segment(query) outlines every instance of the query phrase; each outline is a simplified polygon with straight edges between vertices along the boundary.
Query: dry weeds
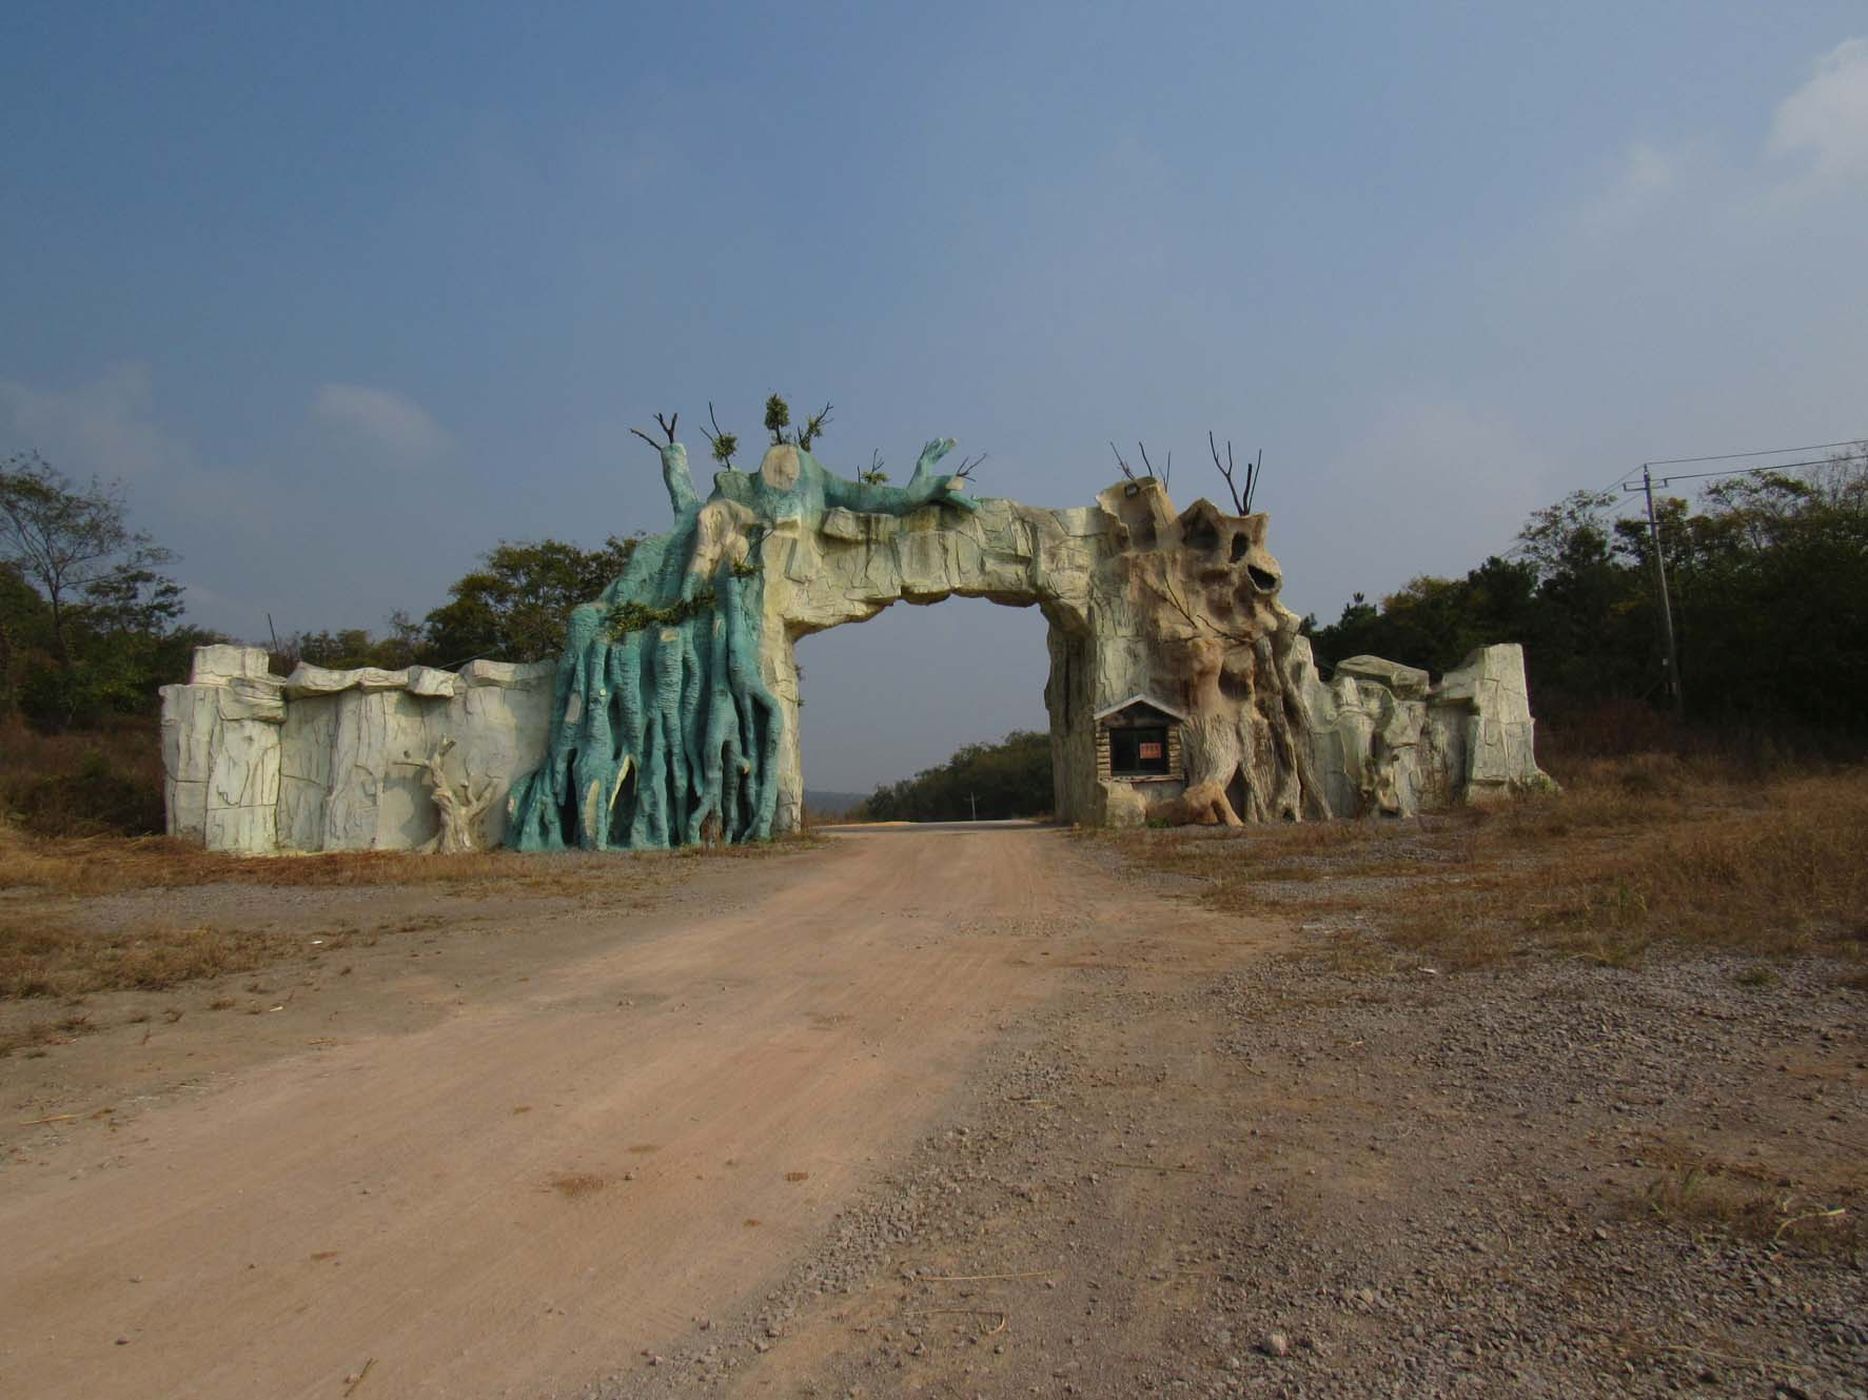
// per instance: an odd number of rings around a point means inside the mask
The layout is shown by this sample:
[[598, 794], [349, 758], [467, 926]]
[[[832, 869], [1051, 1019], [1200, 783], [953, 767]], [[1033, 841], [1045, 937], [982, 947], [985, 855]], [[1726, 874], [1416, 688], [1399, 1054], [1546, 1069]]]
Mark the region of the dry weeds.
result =
[[35, 1019], [15, 1027], [0, 1027], [0, 1059], [18, 1050], [28, 1050], [28, 1058], [35, 1052], [43, 1055], [45, 1046], [68, 1043], [76, 1037], [99, 1029], [88, 1015], [77, 1014], [55, 1019]]
[[[97, 992], [168, 989], [184, 983], [254, 970], [305, 951], [300, 933], [196, 925], [131, 924], [103, 931], [72, 926], [73, 902], [118, 893], [218, 884], [306, 887], [417, 887], [454, 893], [586, 898], [607, 902], [663, 888], [694, 873], [690, 861], [766, 858], [812, 848], [821, 838], [796, 838], [753, 847], [723, 847], [704, 852], [534, 855], [502, 850], [456, 855], [420, 855], [410, 852], [361, 852], [266, 858], [211, 853], [185, 842], [158, 837], [57, 838], [32, 835], [0, 822], [0, 889], [10, 896], [0, 907], [0, 1002], [33, 998], [77, 999]], [[0, 1054], [45, 1043], [58, 1029], [35, 1023], [0, 1036]], [[445, 925], [445, 915], [427, 914], [403, 920], [377, 932], [422, 933]], [[349, 924], [326, 932], [321, 945], [326, 953], [344, 947], [360, 930]]]
[[0, 813], [10, 813], [22, 826], [44, 835], [142, 834], [161, 830], [163, 821], [162, 768], [157, 724], [154, 715], [120, 719], [101, 729], [58, 735], [40, 734], [16, 717], [0, 716]]
[[33, 920], [0, 919], [0, 1000], [35, 998], [75, 998], [102, 991], [127, 989], [162, 990], [188, 981], [252, 970], [287, 953], [301, 950], [304, 939], [281, 933], [267, 934], [215, 928], [142, 928], [101, 933]]
[[[253, 857], [206, 851], [191, 843], [165, 837], [38, 837], [0, 822], [0, 890], [27, 889], [80, 897], [134, 890], [225, 883], [282, 886], [496, 886], [503, 893], [572, 894], [642, 887], [669, 877], [669, 862], [704, 854], [691, 848], [680, 852], [524, 854], [506, 849], [450, 855], [392, 851], [345, 852]], [[822, 839], [804, 836], [753, 846], [718, 847], [704, 853], [706, 858], [755, 859], [810, 848]]]
[[1712, 945], [1768, 956], [1819, 950], [1858, 963], [1868, 947], [1868, 769], [1747, 779], [1711, 761], [1646, 756], [1578, 765], [1564, 793], [1401, 823], [1348, 822], [1238, 831], [1131, 832], [1109, 837], [1153, 869], [1196, 877], [1210, 902], [1235, 910], [1275, 904], [1308, 912], [1357, 915], [1402, 945], [1456, 968], [1539, 950], [1626, 964], [1661, 942]]
[[1630, 1202], [1631, 1214], [1702, 1231], [1749, 1239], [1773, 1246], [1795, 1244], [1810, 1249], [1854, 1255], [1865, 1241], [1857, 1199], [1860, 1194], [1859, 1179], [1790, 1185], [1787, 1178], [1770, 1178], [1741, 1164], [1704, 1159], [1676, 1166], [1649, 1182], [1638, 1202]]
[[547, 1185], [567, 1199], [576, 1200], [589, 1196], [603, 1189], [608, 1183], [604, 1177], [592, 1173], [583, 1172], [559, 1174], [550, 1179]]

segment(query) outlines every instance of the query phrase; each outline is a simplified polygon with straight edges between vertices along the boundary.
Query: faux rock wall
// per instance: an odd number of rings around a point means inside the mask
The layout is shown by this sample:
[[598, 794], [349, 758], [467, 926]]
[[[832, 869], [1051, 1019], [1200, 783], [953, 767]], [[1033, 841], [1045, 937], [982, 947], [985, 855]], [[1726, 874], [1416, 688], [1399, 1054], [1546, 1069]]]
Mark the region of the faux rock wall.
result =
[[200, 840], [210, 849], [255, 853], [418, 848], [435, 836], [439, 822], [422, 766], [447, 740], [454, 740], [441, 762], [452, 782], [495, 786], [476, 836], [481, 846], [498, 846], [504, 834], [506, 789], [541, 761], [547, 728], [554, 662], [528, 666], [478, 660], [456, 673], [423, 668], [337, 671], [301, 664], [288, 678], [272, 675], [263, 649], [216, 645], [197, 649], [189, 684], [164, 687], [162, 729], [169, 831]]
[[1313, 754], [1334, 816], [1408, 816], [1456, 805], [1480, 804], [1551, 784], [1534, 762], [1534, 728], [1525, 681], [1522, 648], [1512, 643], [1478, 648], [1436, 685], [1426, 672], [1365, 655], [1338, 663], [1328, 684], [1321, 680], [1304, 643], [1303, 666]]
[[[1425, 672], [1367, 656], [1341, 661], [1324, 682], [1294, 615], [1278, 601], [1283, 571], [1266, 547], [1267, 517], [1227, 515], [1203, 500], [1178, 513], [1156, 480], [1112, 485], [1093, 506], [1050, 511], [996, 498], [871, 512], [835, 506], [775, 518], [726, 563], [758, 575], [758, 677], [779, 715], [773, 831], [795, 830], [802, 821], [804, 778], [798, 740], [797, 638], [871, 616], [896, 603], [929, 604], [955, 594], [1040, 609], [1049, 623], [1047, 686], [1058, 819], [1087, 825], [1401, 816], [1549, 784], [1535, 764], [1521, 650], [1513, 644], [1481, 648], [1436, 685]], [[189, 685], [164, 687], [163, 736], [170, 830], [218, 849], [251, 852], [420, 848], [437, 833], [437, 813], [424, 765], [452, 740], [441, 762], [447, 782], [491, 797], [471, 839], [485, 847], [505, 840], [509, 789], [545, 764], [556, 693], [571, 662], [522, 665], [476, 661], [457, 674], [432, 669], [333, 671], [301, 665], [288, 677], [272, 676], [258, 648], [201, 647]], [[1138, 695], [1186, 715], [1184, 781], [1138, 787], [1097, 775], [1094, 714]], [[568, 733], [582, 696], [570, 692], [558, 727]]]

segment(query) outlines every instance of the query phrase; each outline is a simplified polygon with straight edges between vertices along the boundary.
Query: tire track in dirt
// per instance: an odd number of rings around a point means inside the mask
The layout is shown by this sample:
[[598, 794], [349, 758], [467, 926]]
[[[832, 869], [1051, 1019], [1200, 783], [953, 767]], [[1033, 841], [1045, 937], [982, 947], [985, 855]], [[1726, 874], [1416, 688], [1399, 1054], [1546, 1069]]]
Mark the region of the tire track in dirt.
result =
[[152, 1109], [139, 1124], [147, 1143], [103, 1170], [81, 1140], [53, 1155], [52, 1169], [9, 1176], [0, 1216], [9, 1262], [0, 1286], [0, 1392], [37, 1395], [330, 1395], [369, 1361], [369, 1391], [384, 1395], [524, 1395], [599, 1374], [777, 1279], [867, 1178], [914, 1139], [999, 1028], [1048, 997], [1091, 929], [1155, 904], [1088, 870], [1051, 831], [861, 835], [799, 860], [796, 880], [742, 909], [674, 925], [541, 975], [504, 998], [469, 1005], [431, 1029], [368, 1039], [253, 1069], [210, 1097]]

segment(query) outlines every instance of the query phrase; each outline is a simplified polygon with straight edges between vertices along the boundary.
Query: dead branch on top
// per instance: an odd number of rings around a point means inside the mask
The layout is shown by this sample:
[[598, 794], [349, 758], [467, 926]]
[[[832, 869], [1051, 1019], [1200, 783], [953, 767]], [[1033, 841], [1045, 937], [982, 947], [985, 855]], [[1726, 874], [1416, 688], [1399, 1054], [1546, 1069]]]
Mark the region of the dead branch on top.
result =
[[709, 419], [712, 430], [702, 429], [711, 446], [713, 459], [724, 467], [730, 469], [732, 464], [731, 460], [737, 449], [738, 443], [737, 435], [723, 430], [718, 423], [713, 404], [710, 400], [708, 404]]
[[1262, 448], [1256, 460], [1245, 463], [1245, 481], [1242, 491], [1235, 479], [1236, 466], [1232, 444], [1228, 441], [1225, 461], [1221, 461], [1213, 433], [1209, 430], [1209, 446], [1214, 464], [1226, 481], [1238, 515], [1252, 514], [1253, 501], [1262, 466]]
[[[658, 412], [655, 416], [658, 425], [667, 438], [667, 445], [673, 445], [675, 441], [678, 412], [671, 417], [666, 417]], [[641, 429], [631, 428], [630, 432], [643, 440], [659, 453], [664, 445], [658, 443]]]
[[[1171, 450], [1165, 461], [1164, 467], [1157, 477], [1164, 488], [1170, 484], [1171, 470]], [[1138, 446], [1148, 476], [1153, 477], [1157, 476], [1146, 451], [1145, 444], [1138, 441]]]
[[831, 419], [832, 404], [827, 402], [823, 410], [809, 418], [805, 427], [798, 435], [796, 444], [801, 450], [810, 451], [814, 442], [821, 434]]

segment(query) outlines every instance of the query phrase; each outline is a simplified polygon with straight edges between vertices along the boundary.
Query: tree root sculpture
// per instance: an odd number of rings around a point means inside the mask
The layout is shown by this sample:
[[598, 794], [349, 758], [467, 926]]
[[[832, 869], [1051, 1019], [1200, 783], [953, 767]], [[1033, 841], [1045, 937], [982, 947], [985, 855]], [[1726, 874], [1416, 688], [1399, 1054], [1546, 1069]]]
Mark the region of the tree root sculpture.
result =
[[936, 502], [971, 510], [957, 477], [930, 470], [954, 446], [949, 439], [930, 442], [905, 488], [836, 478], [793, 440], [773, 444], [756, 475], [723, 469], [707, 502], [700, 501], [672, 418], [661, 425], [669, 441], [656, 445], [676, 522], [669, 534], [641, 540], [623, 575], [594, 602], [574, 609], [555, 682], [553, 717], [545, 763], [513, 787], [506, 840], [521, 850], [670, 848], [716, 839], [733, 844], [772, 837], [785, 716], [763, 677], [763, 543], [774, 522], [797, 519], [815, 530], [830, 507], [901, 515]]
[[474, 824], [491, 804], [496, 784], [490, 779], [485, 779], [475, 788], [469, 775], [457, 787], [449, 782], [444, 767], [444, 758], [456, 745], [450, 737], [438, 745], [422, 765], [424, 782], [429, 786], [436, 806], [439, 825], [436, 835], [417, 848], [422, 853], [462, 854], [480, 849]]

